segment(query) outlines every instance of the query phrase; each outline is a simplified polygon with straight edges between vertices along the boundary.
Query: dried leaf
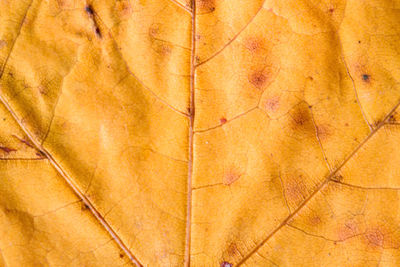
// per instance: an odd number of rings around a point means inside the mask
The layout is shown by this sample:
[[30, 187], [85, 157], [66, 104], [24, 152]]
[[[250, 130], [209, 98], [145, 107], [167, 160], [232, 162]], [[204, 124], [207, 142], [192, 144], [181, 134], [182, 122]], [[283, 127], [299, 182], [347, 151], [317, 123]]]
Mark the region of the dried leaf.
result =
[[400, 0], [255, 0], [251, 1], [185, 0], [1, 0], [0, 5], [0, 214], [0, 266], [276, 266], [395, 266], [400, 264], [400, 238], [398, 208], [400, 201], [400, 130]]

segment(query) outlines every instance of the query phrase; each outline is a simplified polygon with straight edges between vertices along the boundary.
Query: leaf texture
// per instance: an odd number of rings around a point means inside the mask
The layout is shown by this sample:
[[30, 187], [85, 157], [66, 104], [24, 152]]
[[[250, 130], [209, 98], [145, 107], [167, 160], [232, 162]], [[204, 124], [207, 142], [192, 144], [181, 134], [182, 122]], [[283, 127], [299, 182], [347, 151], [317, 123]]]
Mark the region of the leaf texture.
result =
[[249, 1], [229, 0], [47, 0], [2, 0], [0, 4], [0, 203], [0, 266], [396, 266], [400, 264], [399, 196], [400, 182], [400, 127], [400, 0], [255, 0]]

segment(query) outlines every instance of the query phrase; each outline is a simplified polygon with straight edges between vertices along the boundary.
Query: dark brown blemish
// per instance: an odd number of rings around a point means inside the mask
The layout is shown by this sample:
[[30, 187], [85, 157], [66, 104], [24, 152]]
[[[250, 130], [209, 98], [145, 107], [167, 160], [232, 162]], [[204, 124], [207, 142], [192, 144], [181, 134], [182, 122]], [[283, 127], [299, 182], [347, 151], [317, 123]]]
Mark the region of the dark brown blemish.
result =
[[95, 31], [96, 35], [100, 38], [102, 38], [102, 34], [99, 28], [100, 27], [95, 26]]
[[83, 211], [89, 210], [89, 206], [85, 203], [82, 203], [81, 208], [82, 212]]
[[225, 124], [227, 121], [228, 120], [224, 117], [222, 117], [221, 119], [220, 117], [220, 122], [221, 124]]
[[124, 254], [120, 253], [119, 256], [121, 258], [125, 257], [124, 256]]
[[94, 11], [91, 5], [87, 5], [85, 8], [86, 13], [91, 16], [95, 15], [94, 14]]
[[396, 121], [397, 121], [395, 116], [393, 114], [388, 118], [388, 122], [391, 123], [396, 123]]
[[230, 267], [234, 266], [230, 263], [225, 261], [223, 262], [222, 262], [220, 266], [223, 267]]
[[358, 40], [359, 45], [361, 42], [361, 40]]
[[5, 147], [0, 146], [0, 150], [1, 150], [8, 154], [11, 152], [13, 152], [18, 151], [16, 149]]
[[266, 84], [267, 78], [265, 74], [261, 71], [256, 71], [249, 75], [248, 79], [250, 83], [256, 87], [256, 88], [260, 89]]
[[370, 81], [370, 75], [366, 74], [363, 74], [362, 77], [363, 81], [368, 82]]
[[332, 13], [336, 10], [333, 8], [329, 8], [329, 12]]

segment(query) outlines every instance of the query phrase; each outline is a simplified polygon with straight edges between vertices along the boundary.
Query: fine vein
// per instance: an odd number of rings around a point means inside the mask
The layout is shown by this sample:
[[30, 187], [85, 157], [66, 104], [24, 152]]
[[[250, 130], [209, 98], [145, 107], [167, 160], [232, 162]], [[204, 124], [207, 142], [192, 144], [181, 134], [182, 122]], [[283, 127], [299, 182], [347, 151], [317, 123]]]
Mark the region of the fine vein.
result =
[[192, 36], [192, 40], [190, 70], [190, 83], [189, 116], [189, 128], [188, 141], [189, 145], [188, 152], [188, 168], [187, 191], [187, 199], [186, 226], [185, 249], [184, 266], [186, 267], [190, 266], [191, 235], [191, 224], [192, 202], [192, 186], [193, 164], [193, 149], [194, 127], [195, 105], [195, 57], [196, 45], [195, 41], [196, 25], [196, 0], [192, 0]]

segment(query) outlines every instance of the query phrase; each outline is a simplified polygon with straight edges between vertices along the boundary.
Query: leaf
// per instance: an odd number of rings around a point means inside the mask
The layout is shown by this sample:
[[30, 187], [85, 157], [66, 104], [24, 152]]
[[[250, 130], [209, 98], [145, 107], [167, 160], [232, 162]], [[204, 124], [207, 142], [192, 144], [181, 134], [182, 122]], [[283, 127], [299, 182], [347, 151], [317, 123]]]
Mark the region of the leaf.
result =
[[400, 1], [380, 0], [361, 1], [351, 0], [269, 0], [237, 1], [198, 0], [194, 3], [184, 0], [111, 0], [91, 1], [69, 0], [2, 0], [0, 4], [0, 188], [0, 266], [280, 266], [397, 266], [400, 261], [399, 175], [400, 35]]

